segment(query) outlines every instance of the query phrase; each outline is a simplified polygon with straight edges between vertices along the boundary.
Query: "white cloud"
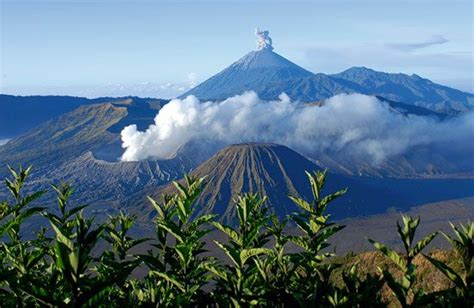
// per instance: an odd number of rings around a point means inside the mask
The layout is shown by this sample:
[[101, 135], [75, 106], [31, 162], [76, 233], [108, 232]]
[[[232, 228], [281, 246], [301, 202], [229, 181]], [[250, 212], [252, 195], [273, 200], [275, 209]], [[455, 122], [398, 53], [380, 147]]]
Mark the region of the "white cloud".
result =
[[436, 35], [424, 40], [419, 42], [403, 43], [398, 43], [386, 44], [391, 48], [393, 48], [401, 51], [408, 52], [414, 51], [419, 49], [426, 48], [431, 46], [444, 44], [450, 41], [441, 35]]
[[261, 101], [254, 92], [248, 92], [219, 102], [201, 102], [194, 96], [173, 100], [162, 108], [155, 118], [155, 123], [145, 131], [138, 131], [135, 124], [124, 128], [121, 133], [124, 149], [123, 161], [133, 161], [151, 158], [164, 159], [172, 157], [180, 147], [191, 141], [204, 140], [226, 145], [243, 142], [273, 142], [286, 145], [308, 156], [317, 158], [318, 154], [327, 154], [367, 157], [376, 164], [391, 156], [404, 153], [418, 145], [428, 145], [449, 142], [466, 146], [465, 151], [472, 154], [474, 150], [469, 141], [474, 135], [474, 112], [454, 121], [440, 122], [431, 118], [402, 115], [374, 97], [357, 94], [335, 96], [326, 100], [322, 107], [302, 105], [292, 101], [283, 93], [277, 101]]

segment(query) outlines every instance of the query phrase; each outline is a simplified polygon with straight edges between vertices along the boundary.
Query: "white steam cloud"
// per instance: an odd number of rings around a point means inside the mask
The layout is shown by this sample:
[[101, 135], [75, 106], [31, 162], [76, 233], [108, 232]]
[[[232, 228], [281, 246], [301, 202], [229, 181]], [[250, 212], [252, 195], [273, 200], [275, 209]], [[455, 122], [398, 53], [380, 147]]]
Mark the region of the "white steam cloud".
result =
[[258, 28], [255, 31], [255, 35], [256, 35], [258, 39], [257, 42], [257, 50], [261, 50], [266, 49], [273, 50], [272, 44], [272, 40], [269, 35], [269, 31], [265, 30], [260, 30], [262, 29]]
[[291, 101], [287, 94], [281, 94], [278, 101], [261, 101], [255, 92], [248, 92], [219, 102], [201, 102], [194, 96], [172, 100], [161, 109], [155, 118], [155, 123], [143, 132], [137, 131], [135, 124], [124, 128], [121, 133], [124, 151], [123, 161], [136, 161], [150, 158], [165, 159], [172, 157], [180, 147], [193, 140], [205, 140], [223, 144], [230, 144], [244, 142], [272, 142], [285, 145], [310, 157], [316, 158], [320, 153], [364, 157], [376, 164], [391, 156], [401, 154], [418, 145], [438, 145], [442, 144], [465, 145], [463, 151], [474, 152], [471, 142], [474, 135], [474, 112], [451, 120], [441, 121], [432, 118], [416, 116], [406, 116], [394, 110], [387, 104], [380, 101], [375, 97], [358, 94], [341, 94], [326, 100], [322, 106], [303, 104]]

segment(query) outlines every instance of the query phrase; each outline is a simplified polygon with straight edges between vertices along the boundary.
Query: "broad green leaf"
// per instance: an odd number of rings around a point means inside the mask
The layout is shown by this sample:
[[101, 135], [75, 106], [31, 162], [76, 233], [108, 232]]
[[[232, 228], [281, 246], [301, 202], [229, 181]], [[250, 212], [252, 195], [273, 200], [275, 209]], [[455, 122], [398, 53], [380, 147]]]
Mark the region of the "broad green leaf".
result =
[[214, 240], [214, 243], [226, 253], [226, 254], [236, 266], [240, 266], [240, 256], [236, 249], [233, 248]]
[[164, 272], [154, 271], [150, 271], [150, 274], [158, 276], [164, 279], [168, 282], [177, 287], [181, 292], [185, 292], [185, 289], [183, 285], [170, 275], [168, 273]]
[[466, 288], [466, 287], [462, 278], [451, 268], [442, 262], [430, 257], [426, 255], [423, 256], [426, 258], [439, 270], [450, 280], [459, 288], [462, 289]]
[[414, 257], [420, 253], [436, 236], [437, 234], [437, 232], [435, 232], [427, 236], [418, 242], [413, 249], [411, 249], [409, 253], [410, 257]]
[[406, 298], [407, 294], [403, 288], [387, 270], [383, 270], [383, 276], [387, 283], [387, 284], [390, 288], [398, 300], [402, 305], [403, 306], [405, 306], [406, 302]]
[[287, 197], [289, 198], [297, 205], [304, 210], [310, 213], [313, 213], [314, 211], [314, 210], [310, 204], [306, 201], [304, 199], [293, 196], [292, 197], [291, 195]]
[[373, 244], [376, 249], [385, 255], [397, 265], [401, 270], [405, 272], [407, 270], [407, 266], [405, 260], [396, 252], [390, 248], [387, 247], [381, 243], [375, 241], [371, 239], [368, 240]]
[[150, 203], [155, 209], [158, 213], [159, 217], [164, 217], [164, 213], [159, 203], [152, 198], [153, 197], [147, 196], [147, 198]]
[[272, 250], [267, 248], [251, 248], [249, 249], [245, 249], [240, 252], [240, 258], [242, 265], [244, 265], [248, 259], [254, 256], [262, 254], [271, 254], [272, 252]]
[[216, 227], [219, 230], [223, 232], [237, 243], [238, 243], [241, 245], [243, 244], [239, 235], [232, 227], [224, 225], [218, 222], [212, 222], [212, 225]]
[[63, 243], [68, 249], [72, 251], [74, 249], [74, 245], [72, 241], [65, 235], [61, 227], [58, 225], [52, 220], [50, 220], [50, 223], [52, 227], [56, 234], [56, 237], [57, 241]]
[[29, 195], [28, 195], [21, 200], [20, 205], [22, 207], [24, 207], [25, 206], [44, 195], [45, 191], [38, 191], [33, 193]]
[[182, 243], [184, 241], [180, 233], [181, 233], [181, 230], [173, 223], [175, 222], [170, 222], [166, 223], [158, 222], [157, 225], [161, 228], [165, 230], [174, 236], [178, 242]]

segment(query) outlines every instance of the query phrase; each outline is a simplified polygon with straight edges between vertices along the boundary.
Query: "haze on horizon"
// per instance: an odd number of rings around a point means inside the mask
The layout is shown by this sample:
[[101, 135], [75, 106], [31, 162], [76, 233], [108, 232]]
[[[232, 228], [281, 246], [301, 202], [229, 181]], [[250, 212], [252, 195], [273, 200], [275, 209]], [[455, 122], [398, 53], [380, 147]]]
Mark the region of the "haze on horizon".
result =
[[353, 66], [366, 66], [380, 71], [414, 73], [439, 83], [474, 93], [473, 66], [473, 4], [470, 0], [440, 1], [298, 1], [247, 1], [243, 3], [232, 1], [156, 1], [122, 1], [100, 0], [83, 2], [74, 0], [60, 1], [17, 1], [1, 0], [1, 70], [0, 93], [27, 95], [40, 94], [61, 94], [93, 97], [135, 95], [154, 93], [156, 97], [172, 97], [183, 92], [221, 70], [256, 47], [253, 33], [255, 26], [268, 29], [274, 41], [275, 51], [312, 72], [336, 73]]

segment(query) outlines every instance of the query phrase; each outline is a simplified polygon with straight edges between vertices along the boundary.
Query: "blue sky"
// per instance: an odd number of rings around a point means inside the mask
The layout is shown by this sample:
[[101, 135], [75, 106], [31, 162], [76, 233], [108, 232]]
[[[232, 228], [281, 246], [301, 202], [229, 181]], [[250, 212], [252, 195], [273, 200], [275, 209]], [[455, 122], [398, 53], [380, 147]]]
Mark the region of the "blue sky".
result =
[[0, 92], [18, 94], [65, 94], [95, 96], [152, 91], [158, 96], [171, 96], [211, 76], [255, 48], [254, 27], [262, 27], [269, 30], [274, 42], [275, 51], [313, 72], [335, 73], [353, 66], [364, 66], [388, 72], [414, 73], [446, 85], [473, 92], [473, 5], [471, 0], [459, 1], [414, 0], [408, 1], [230, 1], [113, 1], [109, 0], [83, 1], [1, 1], [1, 77]]

